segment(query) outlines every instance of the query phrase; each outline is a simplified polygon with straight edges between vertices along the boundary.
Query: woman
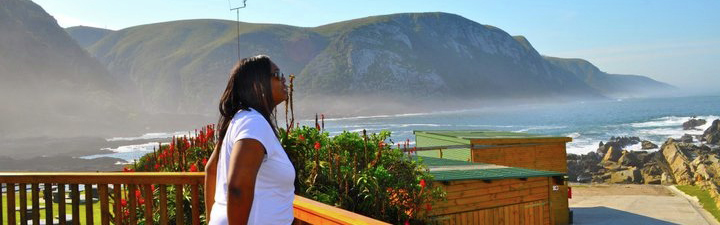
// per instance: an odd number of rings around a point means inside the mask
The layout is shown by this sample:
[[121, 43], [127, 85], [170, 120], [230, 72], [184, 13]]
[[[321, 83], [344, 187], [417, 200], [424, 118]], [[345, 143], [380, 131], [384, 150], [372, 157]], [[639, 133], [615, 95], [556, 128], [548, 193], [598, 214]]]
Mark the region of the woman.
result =
[[274, 111], [276, 106], [287, 99], [287, 90], [284, 77], [274, 63], [266, 56], [261, 55], [240, 60], [232, 71], [226, 89], [220, 98], [219, 141], [206, 166], [205, 195], [209, 224], [290, 224], [293, 220], [293, 210], [295, 170], [279, 141], [274, 123], [275, 119]]

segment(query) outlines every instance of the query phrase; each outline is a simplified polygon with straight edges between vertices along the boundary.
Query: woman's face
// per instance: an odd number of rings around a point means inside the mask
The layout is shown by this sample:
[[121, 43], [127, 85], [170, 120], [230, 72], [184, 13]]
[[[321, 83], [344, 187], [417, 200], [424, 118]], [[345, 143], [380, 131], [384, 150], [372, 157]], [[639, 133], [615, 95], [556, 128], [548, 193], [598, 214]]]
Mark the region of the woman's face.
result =
[[[280, 77], [272, 76], [271, 79], [271, 83], [272, 97], [275, 105], [277, 105], [286, 100], [287, 100], [288, 91], [285, 83], [285, 79], [284, 77]], [[271, 65], [271, 72], [274, 73], [280, 74], [281, 73], [278, 67], [273, 62]]]

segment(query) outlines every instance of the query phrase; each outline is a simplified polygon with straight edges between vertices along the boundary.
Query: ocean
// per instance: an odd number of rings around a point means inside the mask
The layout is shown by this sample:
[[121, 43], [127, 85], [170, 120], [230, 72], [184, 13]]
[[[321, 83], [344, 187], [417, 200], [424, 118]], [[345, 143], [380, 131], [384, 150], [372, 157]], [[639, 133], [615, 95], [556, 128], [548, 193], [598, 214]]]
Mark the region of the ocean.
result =
[[[325, 130], [333, 136], [343, 131], [360, 132], [365, 129], [370, 133], [386, 130], [392, 131], [391, 140], [396, 142], [410, 139], [412, 145], [414, 139], [413, 130], [471, 130], [475, 129], [509, 131], [570, 137], [574, 140], [567, 145], [567, 153], [582, 154], [597, 150], [599, 141], [606, 142], [611, 136], [636, 136], [643, 140], [648, 140], [660, 146], [669, 137], [678, 138], [685, 134], [701, 134], [709, 127], [713, 120], [720, 119], [720, 96], [626, 99], [602, 101], [549, 104], [530, 104], [507, 107], [483, 107], [470, 109], [441, 111], [423, 113], [365, 116], [341, 118], [325, 118]], [[124, 146], [117, 148], [105, 148], [109, 153], [82, 157], [84, 158], [116, 157], [130, 162], [153, 150], [158, 145], [156, 141], [143, 144]], [[166, 133], [152, 133], [137, 137], [114, 137], [107, 140], [138, 140], [187, 135], [189, 132], [170, 132]], [[682, 123], [694, 117], [707, 120], [709, 122], [695, 130], [683, 130]], [[299, 122], [303, 125], [314, 126], [314, 121], [307, 120]], [[628, 146], [626, 150], [640, 150], [641, 145]]]

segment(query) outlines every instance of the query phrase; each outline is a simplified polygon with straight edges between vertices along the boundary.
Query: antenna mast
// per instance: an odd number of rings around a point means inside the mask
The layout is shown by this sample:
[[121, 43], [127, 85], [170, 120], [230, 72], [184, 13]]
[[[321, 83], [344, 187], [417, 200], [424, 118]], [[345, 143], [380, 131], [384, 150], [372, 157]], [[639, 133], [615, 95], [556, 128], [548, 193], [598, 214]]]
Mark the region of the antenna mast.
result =
[[237, 46], [238, 62], [241, 58], [240, 51], [240, 28], [239, 13], [239, 9], [245, 8], [246, 6], [246, 1], [248, 0], [243, 0], [242, 2], [242, 6], [234, 8], [233, 9], [230, 0], [228, 0], [230, 11], [236, 11], [237, 32]]

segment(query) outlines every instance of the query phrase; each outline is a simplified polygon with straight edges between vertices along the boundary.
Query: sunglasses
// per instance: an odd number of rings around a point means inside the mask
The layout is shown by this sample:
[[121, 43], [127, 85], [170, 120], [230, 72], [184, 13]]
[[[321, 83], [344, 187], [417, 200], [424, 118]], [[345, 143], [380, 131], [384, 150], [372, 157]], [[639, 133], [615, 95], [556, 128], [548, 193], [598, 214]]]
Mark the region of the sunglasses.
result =
[[280, 81], [285, 82], [285, 78], [283, 72], [282, 74], [279, 70], [273, 73], [271, 73], [272, 76], [279, 79]]

